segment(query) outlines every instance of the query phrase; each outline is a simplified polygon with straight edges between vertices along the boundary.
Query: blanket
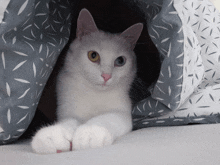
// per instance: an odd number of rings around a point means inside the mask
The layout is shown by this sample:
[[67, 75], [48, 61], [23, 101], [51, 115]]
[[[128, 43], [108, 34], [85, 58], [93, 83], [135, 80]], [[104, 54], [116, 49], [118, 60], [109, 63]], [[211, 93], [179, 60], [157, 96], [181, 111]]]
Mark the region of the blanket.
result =
[[[209, 0], [137, 0], [125, 1], [124, 3], [135, 5], [145, 18], [145, 24], [148, 28], [151, 39], [157, 48], [160, 55], [161, 67], [159, 77], [155, 84], [152, 85], [151, 96], [147, 97], [136, 104], [132, 112], [134, 129], [156, 126], [185, 125], [191, 123], [220, 123], [220, 107], [219, 109], [220, 97], [219, 91], [220, 89], [220, 30], [219, 26], [220, 22], [220, 16], [219, 12]], [[77, 13], [71, 14], [77, 7], [79, 0], [43, 0], [7, 0], [0, 8], [0, 144], [7, 144], [16, 140], [26, 131], [34, 116], [44, 87], [60, 53], [69, 40], [71, 24], [77, 23], [70, 21], [72, 17], [77, 17]]]
[[153, 89], [151, 96], [145, 99], [135, 106], [133, 110], [134, 126], [135, 129], [152, 126], [158, 126], [181, 125], [192, 123], [218, 123], [220, 119], [219, 111], [220, 113], [220, 96], [219, 92], [220, 88], [220, 52], [219, 48], [220, 44], [220, 30], [219, 26], [220, 20], [220, 16], [219, 12], [209, 0], [190, 0], [186, 1], [182, 0], [172, 0], [154, 1], [150, 4], [145, 0], [140, 1], [140, 9], [151, 8], [152, 12], [146, 14], [150, 15], [149, 28], [150, 36], [157, 47], [160, 53], [162, 63], [160, 75]]

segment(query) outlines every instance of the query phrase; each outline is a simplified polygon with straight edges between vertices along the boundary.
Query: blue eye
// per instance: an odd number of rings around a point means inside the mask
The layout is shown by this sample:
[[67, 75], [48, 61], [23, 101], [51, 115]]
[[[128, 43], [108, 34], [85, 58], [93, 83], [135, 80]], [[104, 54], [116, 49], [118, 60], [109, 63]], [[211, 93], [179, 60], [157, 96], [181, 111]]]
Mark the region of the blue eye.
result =
[[123, 56], [119, 56], [121, 57], [118, 57], [115, 61], [114, 65], [118, 67], [120, 67], [124, 65], [125, 65], [126, 61], [126, 58]]

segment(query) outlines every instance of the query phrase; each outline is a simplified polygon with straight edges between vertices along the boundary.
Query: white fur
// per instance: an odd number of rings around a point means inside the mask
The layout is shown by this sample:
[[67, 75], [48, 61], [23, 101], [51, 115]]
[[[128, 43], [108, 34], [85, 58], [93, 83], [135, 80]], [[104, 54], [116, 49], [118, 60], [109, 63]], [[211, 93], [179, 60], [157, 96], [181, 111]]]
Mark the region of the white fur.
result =
[[[129, 47], [129, 45], [124, 38], [119, 35], [108, 34], [100, 31], [97, 31], [83, 37], [75, 39], [70, 48], [65, 60], [65, 65], [58, 78], [57, 92], [58, 98], [58, 110], [57, 108], [58, 122], [54, 125], [43, 128], [37, 132], [32, 141], [32, 148], [37, 153], [55, 153], [59, 150], [66, 151], [70, 151], [70, 142], [72, 142], [73, 148], [75, 150], [100, 147], [112, 144], [115, 139], [127, 133], [132, 130], [131, 109], [131, 102], [128, 94], [129, 92], [130, 86], [136, 74], [136, 62], [134, 53]], [[101, 60], [99, 64], [91, 62], [88, 57], [88, 51], [92, 50], [98, 52]], [[126, 64], [121, 67], [114, 67], [114, 61], [120, 56], [126, 57]], [[107, 82], [104, 87], [104, 80], [101, 74], [105, 73], [113, 75]]]

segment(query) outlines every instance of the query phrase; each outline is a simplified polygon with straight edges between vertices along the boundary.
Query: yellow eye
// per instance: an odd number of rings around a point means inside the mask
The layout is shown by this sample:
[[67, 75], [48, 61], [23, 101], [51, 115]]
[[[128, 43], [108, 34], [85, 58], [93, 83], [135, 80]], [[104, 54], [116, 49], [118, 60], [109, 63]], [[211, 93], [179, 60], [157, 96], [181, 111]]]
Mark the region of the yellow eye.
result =
[[89, 51], [88, 53], [88, 57], [90, 61], [95, 62], [99, 62], [100, 61], [100, 57], [98, 53], [94, 51]]

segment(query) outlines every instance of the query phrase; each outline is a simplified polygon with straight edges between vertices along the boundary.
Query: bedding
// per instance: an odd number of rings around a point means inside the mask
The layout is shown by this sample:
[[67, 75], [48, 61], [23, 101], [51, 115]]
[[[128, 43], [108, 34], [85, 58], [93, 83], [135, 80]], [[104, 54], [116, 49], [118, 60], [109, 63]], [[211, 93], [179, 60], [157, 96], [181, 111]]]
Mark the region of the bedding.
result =
[[148, 4], [144, 0], [139, 3], [140, 8], [153, 8], [150, 16], [148, 29], [153, 42], [155, 43], [160, 53], [162, 63], [161, 68], [160, 75], [153, 89], [152, 95], [139, 103], [133, 110], [134, 125], [134, 129], [137, 129], [152, 126], [160, 126], [183, 125], [191, 123], [220, 123], [220, 97], [219, 93], [220, 87], [220, 52], [219, 48], [220, 42], [220, 30], [219, 25], [220, 17], [219, 12], [210, 1], [204, 0], [172, 1], [168, 0], [160, 1], [152, 1], [152, 4]]
[[68, 152], [57, 154], [41, 155], [33, 153], [30, 145], [30, 141], [27, 140], [23, 141], [16, 142], [18, 143], [0, 146], [0, 157], [1, 165], [63, 165], [61, 164], [70, 165], [135, 165], [201, 165], [219, 165], [220, 159], [219, 155], [220, 151], [220, 146], [219, 141], [220, 137], [219, 128], [219, 124], [213, 124], [211, 125], [175, 126], [171, 127], [154, 127], [137, 130], [130, 133], [117, 140], [113, 145], [102, 148]]
[[0, 144], [4, 144], [12, 142], [22, 135], [28, 127], [34, 116], [37, 105], [43, 89], [52, 70], [58, 56], [63, 48], [69, 40], [71, 15], [70, 14], [70, 6], [69, 1], [66, 0], [61, 2], [58, 0], [18, 0], [10, 0], [4, 13], [4, 16], [0, 25]]
[[[204, 124], [220, 122], [220, 95], [218, 91], [220, 90], [220, 54], [219, 50], [220, 40], [220, 30], [219, 25], [220, 19], [220, 13], [209, 0], [133, 0], [125, 3], [135, 4], [142, 13], [144, 13], [146, 23], [151, 38], [158, 50], [160, 55], [161, 67], [159, 78], [152, 87], [152, 94], [148, 97], [136, 104], [132, 112], [134, 129], [138, 129], [155, 126], [171, 126], [184, 125], [192, 123], [200, 123]], [[79, 0], [74, 0], [70, 1], [66, 0], [21, 0], [13, 1], [5, 1], [5, 3], [0, 10], [0, 98], [0, 144], [5, 144], [13, 142], [21, 136], [26, 130], [33, 118], [44, 87], [60, 53], [69, 40], [71, 22], [71, 18], [76, 17], [77, 14], [71, 16], [70, 11], [75, 9]]]

